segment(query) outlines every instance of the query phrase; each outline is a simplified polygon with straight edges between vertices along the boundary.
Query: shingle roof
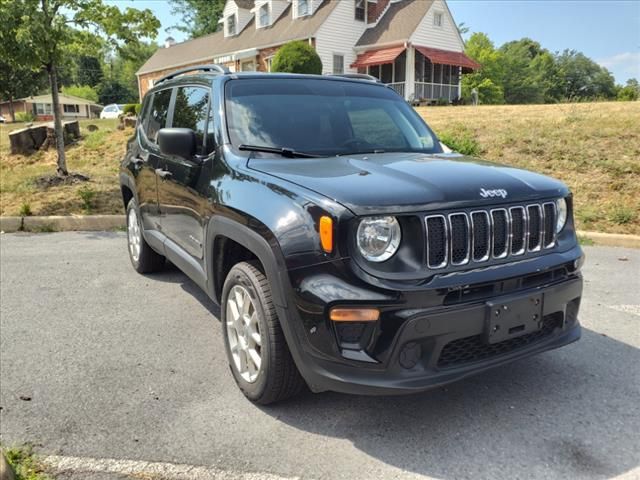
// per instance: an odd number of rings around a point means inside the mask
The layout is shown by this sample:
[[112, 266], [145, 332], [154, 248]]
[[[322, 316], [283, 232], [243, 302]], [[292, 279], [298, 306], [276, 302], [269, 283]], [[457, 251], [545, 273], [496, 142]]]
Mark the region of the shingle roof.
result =
[[250, 9], [254, 8], [255, 3], [254, 0], [234, 0], [234, 1], [239, 8], [246, 9], [250, 10]]
[[198, 62], [210, 61], [214, 57], [222, 56], [244, 50], [278, 45], [292, 40], [305, 39], [313, 36], [318, 29], [337, 5], [338, 1], [324, 1], [314, 15], [293, 19], [290, 5], [272, 26], [256, 29], [254, 19], [236, 36], [225, 38], [222, 30], [212, 34], [176, 44], [168, 48], [161, 48], [138, 70], [137, 74], [143, 74], [161, 70], [173, 68]]
[[433, 3], [433, 0], [404, 0], [390, 4], [387, 11], [376, 26], [365, 31], [355, 46], [362, 46], [378, 44], [384, 45], [408, 40], [409, 38], [418, 27], [420, 23]]

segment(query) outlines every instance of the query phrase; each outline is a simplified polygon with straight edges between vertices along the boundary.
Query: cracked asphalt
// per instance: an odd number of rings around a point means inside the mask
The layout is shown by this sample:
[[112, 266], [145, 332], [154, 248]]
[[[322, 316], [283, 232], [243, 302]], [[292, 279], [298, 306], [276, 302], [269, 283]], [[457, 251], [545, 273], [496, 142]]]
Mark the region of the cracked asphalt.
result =
[[[177, 269], [142, 277], [130, 268], [124, 233], [58, 233], [50, 234], [2, 234], [0, 238], [0, 437], [4, 444], [31, 442], [39, 454], [168, 463], [208, 467], [219, 472], [250, 472], [255, 479], [263, 475], [331, 479], [414, 478], [467, 479], [640, 478], [640, 251], [586, 246], [585, 290], [581, 313], [583, 339], [570, 346], [511, 364], [427, 393], [405, 397], [360, 397], [329, 393], [304, 395], [279, 405], [261, 409], [246, 401], [234, 384], [226, 364], [216, 306]], [[98, 473], [79, 478], [125, 478]]]

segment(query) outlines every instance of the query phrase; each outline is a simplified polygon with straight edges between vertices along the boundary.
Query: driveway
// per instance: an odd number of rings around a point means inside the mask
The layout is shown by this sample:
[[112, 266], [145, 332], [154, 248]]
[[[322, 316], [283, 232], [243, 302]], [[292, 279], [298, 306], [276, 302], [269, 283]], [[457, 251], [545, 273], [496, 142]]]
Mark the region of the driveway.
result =
[[326, 479], [412, 478], [422, 476], [450, 479], [640, 478], [640, 250], [586, 247], [585, 290], [581, 319], [584, 329], [582, 340], [568, 347], [496, 369], [438, 390], [407, 397], [359, 397], [330, 393], [305, 395], [274, 407], [260, 408], [243, 399], [228, 370], [222, 344], [218, 307], [176, 268], [151, 276], [139, 276], [130, 267], [123, 233], [57, 233], [53, 234], [5, 234], [1, 235], [0, 344], [0, 433], [3, 444], [32, 442], [38, 453], [89, 462], [97, 458], [127, 460], [131, 466], [147, 461], [189, 469], [196, 465], [229, 476], [246, 474]]

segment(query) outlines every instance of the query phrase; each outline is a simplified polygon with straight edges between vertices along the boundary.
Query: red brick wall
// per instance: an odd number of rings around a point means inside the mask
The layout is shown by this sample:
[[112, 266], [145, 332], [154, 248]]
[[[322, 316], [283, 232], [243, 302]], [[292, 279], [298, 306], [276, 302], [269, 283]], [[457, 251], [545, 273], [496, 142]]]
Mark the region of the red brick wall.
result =
[[368, 2], [367, 9], [367, 19], [368, 23], [372, 23], [376, 22], [391, 0], [377, 0], [377, 2]]

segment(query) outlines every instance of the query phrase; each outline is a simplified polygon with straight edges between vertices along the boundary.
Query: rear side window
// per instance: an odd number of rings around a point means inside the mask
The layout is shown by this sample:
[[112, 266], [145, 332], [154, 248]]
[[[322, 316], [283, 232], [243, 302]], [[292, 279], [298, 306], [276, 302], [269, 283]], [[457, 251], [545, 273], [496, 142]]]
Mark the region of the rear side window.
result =
[[179, 87], [177, 90], [173, 115], [172, 127], [179, 128], [189, 128], [195, 132], [197, 141], [196, 152], [199, 155], [207, 155], [212, 149], [211, 141], [207, 142], [205, 134], [207, 126], [209, 99], [209, 94], [207, 89], [196, 87]]
[[166, 126], [166, 122], [169, 108], [169, 104], [171, 96], [171, 88], [154, 93], [153, 97], [146, 130], [146, 135], [149, 140], [155, 143], [157, 140], [158, 131]]

